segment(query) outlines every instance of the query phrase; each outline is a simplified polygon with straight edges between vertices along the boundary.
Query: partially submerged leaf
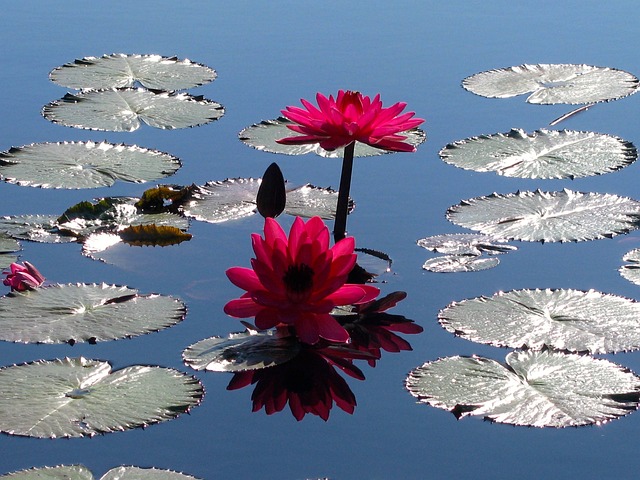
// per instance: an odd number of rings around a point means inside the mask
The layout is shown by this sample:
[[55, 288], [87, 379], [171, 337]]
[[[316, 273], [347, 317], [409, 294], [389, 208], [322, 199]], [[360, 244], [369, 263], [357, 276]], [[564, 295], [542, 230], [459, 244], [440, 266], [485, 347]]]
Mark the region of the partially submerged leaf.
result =
[[509, 239], [528, 241], [553, 242], [581, 241], [612, 237], [618, 234], [627, 233], [640, 227], [640, 202], [631, 199], [610, 194], [586, 193], [576, 192], [566, 189], [558, 192], [528, 191], [505, 195], [497, 194], [466, 200], [448, 209], [446, 218], [457, 225], [487, 234]]
[[619, 272], [624, 278], [633, 283], [640, 286], [640, 249], [635, 249], [628, 252], [623, 256], [623, 260], [630, 263], [619, 268]]
[[186, 348], [182, 354], [184, 362], [189, 366], [197, 370], [204, 370], [222, 372], [233, 372], [260, 369], [284, 363], [295, 357], [300, 351], [300, 343], [293, 337], [282, 338], [275, 335], [270, 331], [259, 333], [255, 332], [237, 333], [230, 334], [228, 338], [213, 337], [202, 340]]
[[134, 145], [112, 144], [105, 142], [98, 143], [88, 142], [37, 143], [14, 148], [0, 154], [0, 174], [5, 181], [23, 186], [72, 189], [105, 187], [113, 185], [116, 180], [138, 183], [142, 183], [172, 175], [181, 167], [180, 161], [175, 157], [159, 151], [142, 148]]
[[175, 370], [161, 367], [136, 365], [112, 372], [110, 363], [78, 357], [34, 362], [0, 369], [0, 431], [9, 434], [41, 438], [80, 437], [125, 430], [145, 426], [174, 418], [200, 403], [204, 393], [202, 386], [198, 380]]
[[547, 351], [517, 351], [507, 354], [505, 366], [491, 359], [479, 357], [449, 357], [425, 364], [412, 371], [406, 381], [406, 388], [420, 402], [450, 411], [458, 418], [469, 415], [480, 416], [499, 423], [539, 427], [563, 427], [602, 424], [632, 412], [637, 408], [640, 395], [640, 378], [627, 370], [609, 361], [585, 356]]
[[125, 243], [136, 246], [166, 246], [178, 244], [184, 241], [188, 241], [192, 238], [191, 234], [184, 232], [178, 228], [170, 226], [158, 226], [154, 224], [147, 225], [131, 226], [121, 230], [118, 232], [120, 237]]
[[144, 296], [132, 288], [102, 284], [57, 284], [23, 292], [13, 292], [0, 298], [0, 340], [25, 343], [59, 343], [96, 342], [136, 336], [161, 330], [172, 326], [183, 320], [186, 314], [186, 307], [183, 302], [172, 297], [153, 294]]
[[[282, 117], [272, 120], [266, 120], [243, 129], [239, 134], [239, 139], [246, 144], [254, 148], [268, 152], [290, 155], [298, 155], [310, 153], [314, 153], [323, 157], [340, 158], [344, 157], [344, 148], [328, 151], [320, 147], [318, 143], [302, 145], [285, 145], [276, 143], [276, 140], [291, 136], [292, 131], [286, 126], [292, 122]], [[379, 149], [356, 141], [354, 157], [361, 157], [372, 156], [393, 153], [387, 150]], [[426, 134], [419, 127], [399, 134], [407, 137], [406, 142], [416, 147], [426, 140]]]
[[90, 90], [75, 94], [67, 94], [61, 99], [50, 103], [43, 108], [43, 116], [49, 121], [71, 127], [105, 131], [129, 132], [139, 129], [141, 122], [160, 129], [174, 129], [192, 127], [208, 123], [221, 117], [224, 113], [224, 108], [216, 102], [184, 93], [172, 94], [164, 92], [156, 93], [143, 89], [128, 89]]
[[618, 99], [636, 93], [638, 86], [638, 78], [627, 72], [611, 68], [577, 64], [547, 64], [525, 65], [491, 70], [475, 74], [463, 80], [462, 85], [466, 90], [481, 96], [495, 98], [504, 98], [531, 93], [526, 101], [535, 104], [555, 104], [559, 103], [570, 104], [593, 103]]
[[170, 91], [181, 90], [199, 86], [212, 81], [217, 77], [216, 73], [213, 69], [186, 59], [181, 60], [176, 57], [165, 57], [158, 55], [138, 55], [114, 54], [98, 57], [85, 57], [55, 68], [49, 75], [50, 80], [61, 86], [77, 89], [103, 89], [129, 87], [133, 87], [139, 84], [146, 88], [158, 90]]
[[438, 273], [446, 273], [469, 272], [480, 271], [496, 267], [500, 263], [499, 259], [494, 257], [488, 258], [470, 255], [447, 255], [433, 258], [426, 261], [422, 267], [425, 270]]
[[448, 145], [439, 152], [440, 157], [447, 163], [466, 169], [482, 172], [493, 171], [503, 176], [535, 179], [574, 178], [598, 175], [618, 170], [631, 164], [637, 159], [637, 151], [633, 144], [617, 137], [593, 132], [539, 130], [530, 135], [519, 129], [512, 129], [509, 133], [479, 136], [455, 142]]
[[568, 289], [542, 289], [499, 292], [491, 297], [479, 297], [452, 303], [439, 313], [438, 318], [442, 326], [448, 331], [471, 341], [512, 348], [540, 349], [544, 347], [561, 350], [602, 354], [640, 349], [640, 303], [623, 297], [604, 294], [593, 290], [583, 291]]

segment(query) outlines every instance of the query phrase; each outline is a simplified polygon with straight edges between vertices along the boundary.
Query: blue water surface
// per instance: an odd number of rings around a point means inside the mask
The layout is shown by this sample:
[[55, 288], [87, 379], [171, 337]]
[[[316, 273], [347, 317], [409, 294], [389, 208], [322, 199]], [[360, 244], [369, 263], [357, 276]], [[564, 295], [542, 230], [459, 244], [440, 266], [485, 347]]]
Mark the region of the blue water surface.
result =
[[[289, 157], [252, 150], [237, 140], [237, 132], [253, 123], [278, 116], [281, 109], [315, 95], [349, 88], [372, 96], [380, 92], [385, 105], [404, 100], [422, 118], [429, 139], [413, 154], [397, 154], [356, 160], [351, 193], [357, 204], [347, 226], [359, 246], [381, 250], [393, 257], [393, 272], [379, 285], [383, 293], [404, 289], [409, 295], [394, 311], [417, 321], [426, 331], [409, 339], [414, 351], [384, 355], [376, 369], [365, 368], [366, 382], [348, 380], [359, 401], [354, 416], [335, 408], [328, 422], [309, 416], [299, 423], [286, 411], [271, 416], [251, 412], [250, 389], [226, 392], [227, 374], [197, 373], [207, 390], [204, 402], [187, 416], [147, 428], [84, 439], [44, 440], [0, 435], [0, 474], [35, 466], [82, 463], [98, 478], [111, 468], [125, 464], [181, 471], [200, 478], [293, 479], [327, 477], [337, 479], [560, 478], [635, 478], [640, 467], [640, 417], [637, 413], [603, 426], [559, 430], [510, 427], [468, 418], [458, 421], [448, 412], [417, 403], [402, 387], [409, 370], [442, 356], [479, 354], [502, 361], [507, 351], [454, 338], [437, 324], [436, 314], [451, 301], [519, 288], [589, 288], [639, 299], [639, 289], [617, 275], [623, 253], [640, 246], [639, 233], [604, 240], [567, 245], [522, 243], [493, 270], [464, 274], [433, 274], [420, 269], [430, 254], [414, 244], [419, 237], [464, 231], [444, 219], [445, 209], [461, 200], [494, 192], [571, 189], [639, 197], [637, 164], [605, 176], [577, 180], [533, 181], [465, 171], [443, 163], [436, 154], [447, 143], [475, 135], [505, 132], [514, 127], [531, 131], [542, 128], [571, 107], [527, 105], [521, 98], [499, 100], [478, 97], [460, 88], [462, 78], [481, 71], [526, 63], [580, 63], [613, 67], [640, 74], [640, 55], [637, 46], [638, 9], [635, 1], [405, 1], [401, 2], [341, 1], [111, 1], [107, 2], [27, 0], [3, 3], [0, 13], [0, 106], [0, 149], [43, 141], [109, 140], [164, 150], [181, 158], [184, 166], [168, 182], [184, 185], [234, 177], [257, 177], [275, 160], [291, 182], [337, 187], [341, 161], [313, 156]], [[90, 345], [60, 346], [0, 344], [1, 365], [78, 355], [111, 361], [115, 369], [134, 364], [156, 364], [195, 374], [180, 361], [183, 348], [203, 338], [243, 329], [238, 321], [223, 314], [223, 304], [242, 293], [226, 280], [224, 270], [233, 265], [249, 266], [251, 251], [249, 233], [262, 230], [261, 217], [217, 225], [192, 222], [193, 240], [176, 247], [123, 250], [115, 266], [81, 257], [79, 244], [53, 245], [23, 243], [22, 258], [36, 264], [51, 282], [109, 282], [181, 297], [190, 307], [186, 320], [174, 328], [134, 339]], [[217, 69], [217, 81], [190, 91], [224, 104], [226, 116], [211, 125], [165, 132], [145, 126], [132, 133], [91, 132], [51, 124], [40, 116], [42, 106], [67, 92], [47, 79], [48, 71], [73, 59], [109, 53], [178, 55]], [[118, 183], [114, 187], [85, 191], [59, 191], [27, 188], [2, 183], [0, 214], [58, 214], [81, 200], [112, 195], [139, 195], [147, 186]], [[639, 143], [638, 96], [596, 106], [559, 127], [608, 133]], [[640, 354], [626, 353], [611, 358], [640, 373]]]

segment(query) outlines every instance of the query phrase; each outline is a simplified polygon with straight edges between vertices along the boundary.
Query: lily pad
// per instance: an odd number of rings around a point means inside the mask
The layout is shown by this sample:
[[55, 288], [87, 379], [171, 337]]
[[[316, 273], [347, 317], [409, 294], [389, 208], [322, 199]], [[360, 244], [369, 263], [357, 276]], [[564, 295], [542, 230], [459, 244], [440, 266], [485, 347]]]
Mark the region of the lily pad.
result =
[[526, 241], [557, 242], [580, 241], [608, 238], [637, 229], [640, 225], [640, 202], [611, 194], [587, 193], [576, 192], [566, 189], [558, 192], [527, 191], [504, 195], [496, 194], [466, 200], [448, 209], [447, 218], [454, 224], [486, 234], [508, 239], [514, 239]]
[[623, 260], [630, 263], [627, 265], [623, 265], [619, 270], [620, 274], [626, 279], [631, 282], [637, 285], [640, 285], [640, 249], [634, 249], [627, 253], [623, 256]]
[[182, 90], [202, 85], [213, 81], [217, 75], [213, 69], [186, 59], [181, 60], [176, 57], [166, 57], [158, 55], [122, 54], [116, 53], [99, 57], [88, 56], [55, 68], [49, 75], [49, 79], [60, 86], [77, 89], [103, 89], [133, 87], [138, 84], [146, 88], [167, 91]]
[[533, 104], [572, 104], [593, 103], [618, 99], [636, 93], [638, 86], [638, 78], [627, 72], [611, 68], [577, 64], [545, 64], [531, 65], [525, 64], [519, 66], [490, 70], [473, 75], [464, 79], [462, 85], [466, 90], [481, 96], [493, 98], [505, 98], [530, 93], [526, 101]]
[[13, 263], [17, 261], [17, 256], [12, 254], [21, 249], [20, 244], [14, 239], [4, 235], [0, 233], [0, 269], [4, 269], [9, 267]]
[[172, 369], [153, 366], [136, 365], [112, 372], [110, 363], [78, 357], [48, 361], [44, 360], [0, 369], [0, 431], [8, 434], [42, 438], [75, 437], [89, 436], [141, 427], [171, 419], [199, 404], [204, 394], [202, 386], [197, 379]]
[[492, 171], [504, 176], [535, 179], [568, 178], [577, 178], [603, 174], [618, 170], [631, 164], [637, 159], [637, 152], [633, 144], [614, 136], [591, 132], [542, 130], [529, 134], [519, 129], [512, 129], [509, 133], [479, 136], [455, 142], [447, 146], [438, 153], [445, 162], [464, 169], [482, 172]]
[[95, 188], [113, 185], [116, 180], [138, 183], [142, 183], [172, 175], [181, 167], [180, 161], [175, 157], [159, 151], [142, 148], [134, 145], [112, 144], [106, 142], [96, 143], [90, 142], [37, 143], [14, 148], [0, 154], [0, 175], [9, 183], [32, 187], [78, 189], [83, 188]]
[[472, 255], [476, 256], [485, 253], [490, 255], [506, 253], [507, 252], [517, 250], [516, 246], [506, 244], [507, 240], [488, 235], [472, 234], [444, 234], [424, 238], [417, 240], [417, 245], [430, 251], [450, 255]]
[[124, 132], [136, 131], [142, 122], [152, 127], [163, 129], [175, 129], [193, 127], [208, 123], [221, 117], [224, 113], [224, 108], [216, 102], [184, 93], [175, 94], [163, 92], [155, 93], [141, 88], [135, 89], [92, 90], [74, 94], [67, 93], [62, 99], [50, 103], [43, 108], [43, 116], [49, 121], [71, 127], [94, 130]]
[[260, 369], [284, 363], [295, 357], [300, 351], [300, 343], [293, 337], [279, 338], [270, 331], [260, 333], [251, 331], [244, 333], [231, 333], [228, 338], [213, 337], [202, 340], [186, 348], [182, 355], [185, 363], [196, 370], [204, 370], [220, 372], [233, 372]]
[[[0, 476], [0, 479], [25, 480], [94, 480], [93, 474], [84, 465], [61, 465], [53, 467], [44, 467], [18, 471], [6, 475]], [[198, 480], [191, 476], [169, 470], [164, 470], [153, 468], [143, 468], [132, 466], [120, 466], [110, 470], [99, 480]]]
[[623, 297], [605, 294], [593, 290], [585, 291], [566, 289], [500, 291], [491, 297], [479, 297], [452, 303], [439, 313], [438, 318], [442, 326], [448, 331], [471, 341], [504, 347], [517, 348], [540, 349], [544, 347], [575, 352], [585, 352], [601, 354], [640, 349], [640, 303]]
[[57, 216], [53, 215], [18, 215], [14, 216], [6, 216], [0, 217], [0, 231], [13, 238], [19, 240], [25, 240], [44, 243], [64, 243], [73, 242], [77, 240], [76, 236], [70, 232], [64, 232], [60, 231], [57, 220]]
[[595, 424], [600, 425], [634, 411], [638, 406], [640, 395], [640, 378], [627, 370], [609, 361], [586, 356], [548, 351], [517, 351], [507, 354], [505, 365], [483, 357], [449, 357], [425, 364], [412, 371], [406, 381], [406, 388], [420, 402], [450, 411], [458, 418], [470, 415], [480, 416], [492, 421], [516, 425], [557, 428]]
[[[190, 218], [211, 223], [219, 223], [242, 218], [253, 215], [257, 212], [256, 198], [262, 179], [246, 178], [232, 178], [221, 181], [208, 182], [203, 186], [196, 187], [180, 208], [181, 213]], [[307, 184], [300, 187], [288, 187], [285, 208], [285, 213], [297, 216], [308, 217], [319, 216], [325, 219], [332, 219], [335, 215], [338, 193], [328, 188], [324, 189]]]
[[13, 292], [0, 298], [0, 340], [27, 343], [57, 343], [96, 342], [136, 336], [160, 330], [174, 325], [183, 320], [186, 314], [186, 306], [179, 300], [171, 297], [154, 294], [141, 296], [136, 290], [127, 287], [103, 284], [66, 284], [46, 286], [23, 292]]
[[[320, 147], [318, 143], [303, 145], [284, 145], [276, 143], [277, 140], [291, 136], [293, 132], [286, 126], [293, 123], [282, 117], [271, 120], [266, 120], [243, 129], [239, 134], [239, 139], [249, 146], [266, 152], [290, 155], [298, 155], [310, 153], [314, 153], [323, 157], [334, 158], [342, 158], [344, 154], [344, 148], [328, 151]], [[356, 142], [354, 157], [365, 157], [393, 153], [389, 151], [376, 148], [360, 142]], [[417, 147], [426, 140], [426, 134], [418, 127], [399, 134], [407, 137], [405, 142]]]
[[447, 273], [468, 272], [481, 271], [496, 267], [500, 263], [499, 259], [494, 257], [488, 258], [470, 255], [449, 255], [432, 258], [426, 261], [422, 267], [425, 270], [438, 273]]

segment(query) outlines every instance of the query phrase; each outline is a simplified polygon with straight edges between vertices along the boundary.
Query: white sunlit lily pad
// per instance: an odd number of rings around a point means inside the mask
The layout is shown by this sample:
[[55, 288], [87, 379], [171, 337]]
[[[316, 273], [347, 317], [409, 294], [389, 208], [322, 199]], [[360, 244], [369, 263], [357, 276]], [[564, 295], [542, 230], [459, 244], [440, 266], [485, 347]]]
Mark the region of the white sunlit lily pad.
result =
[[630, 263], [622, 266], [619, 270], [620, 274], [626, 279], [631, 282], [637, 285], [640, 285], [640, 249], [635, 249], [630, 251], [623, 256], [623, 260]]
[[505, 98], [530, 93], [526, 101], [533, 104], [586, 104], [618, 99], [636, 93], [638, 86], [638, 78], [627, 72], [611, 68], [577, 64], [547, 64], [523, 65], [491, 70], [475, 74], [463, 80], [462, 85], [466, 90], [481, 96], [493, 98]]
[[604, 174], [618, 170], [631, 164], [637, 159], [637, 152], [633, 144], [617, 137], [593, 132], [541, 130], [529, 134], [519, 129], [512, 129], [509, 133], [479, 136], [455, 142], [447, 146], [438, 153], [445, 162], [464, 169], [482, 172], [492, 171], [504, 176], [535, 179], [568, 178], [576, 178]]
[[[23, 470], [0, 476], [0, 479], [23, 480], [95, 480], [92, 472], [83, 465], [58, 465], [60, 466], [34, 468]], [[132, 466], [120, 466], [110, 470], [101, 477], [100, 480], [197, 480], [196, 478], [185, 474], [169, 470], [165, 470], [154, 468], [143, 468]]]
[[470, 415], [482, 417], [500, 423], [525, 426], [557, 428], [601, 424], [628, 414], [637, 409], [640, 395], [640, 378], [627, 370], [609, 361], [586, 356], [548, 351], [514, 351], [506, 356], [506, 365], [483, 357], [449, 357], [426, 363], [411, 372], [406, 381], [406, 388], [419, 402], [450, 411], [458, 418]]
[[50, 72], [49, 77], [53, 82], [64, 87], [79, 89], [101, 89], [133, 87], [138, 84], [146, 88], [167, 91], [182, 90], [202, 85], [213, 81], [217, 75], [213, 69], [186, 59], [156, 55], [126, 54], [118, 54], [114, 53], [100, 57], [91, 56], [82, 58], [55, 68]]
[[0, 217], [0, 231], [13, 238], [19, 240], [25, 240], [44, 243], [64, 243], [73, 242], [77, 240], [76, 236], [69, 233], [67, 234], [59, 230], [57, 221], [58, 217], [54, 215], [18, 215], [14, 216], [6, 216]]
[[505, 195], [497, 194], [465, 200], [447, 210], [447, 218], [453, 223], [462, 227], [503, 238], [527, 241], [554, 242], [582, 241], [613, 237], [618, 234], [627, 233], [640, 227], [640, 202], [632, 199], [611, 194], [588, 193], [576, 192], [566, 189], [558, 192], [529, 191], [519, 192]]
[[95, 188], [113, 185], [116, 180], [137, 183], [143, 183], [172, 175], [181, 167], [180, 161], [175, 157], [159, 151], [142, 148], [134, 145], [112, 144], [105, 142], [98, 143], [88, 142], [37, 143], [14, 148], [0, 154], [0, 175], [5, 181], [23, 186], [72, 189]]
[[174, 325], [183, 320], [186, 314], [186, 306], [179, 300], [172, 297], [154, 294], [150, 295], [141, 295], [136, 290], [127, 287], [103, 284], [56, 284], [22, 292], [13, 292], [0, 298], [0, 340], [27, 343], [57, 343], [96, 342], [136, 336], [160, 330]]
[[221, 372], [233, 372], [260, 369], [284, 363], [295, 357], [300, 352], [300, 344], [294, 337], [279, 338], [269, 331], [259, 333], [255, 332], [239, 333], [230, 334], [228, 338], [213, 337], [202, 340], [186, 348], [182, 354], [184, 362], [193, 369]]
[[[323, 157], [336, 158], [342, 158], [344, 154], [344, 148], [328, 151], [322, 148], [318, 144], [296, 145], [286, 145], [278, 144], [276, 140], [296, 135], [287, 125], [293, 123], [281, 117], [273, 120], [266, 120], [243, 129], [239, 134], [239, 139], [246, 144], [256, 149], [272, 153], [291, 155], [298, 155], [310, 153], [314, 153]], [[360, 142], [356, 142], [354, 157], [365, 157], [393, 153], [389, 151], [376, 148]], [[399, 134], [407, 137], [406, 142], [414, 146], [418, 146], [426, 140], [426, 134], [419, 127]]]
[[496, 267], [500, 262], [499, 258], [493, 257], [488, 258], [470, 255], [447, 255], [430, 259], [425, 262], [422, 267], [425, 270], [437, 273], [447, 273], [470, 272], [481, 271]]
[[417, 245], [430, 251], [450, 255], [472, 255], [476, 256], [485, 253], [490, 255], [506, 253], [507, 252], [517, 250], [516, 246], [506, 244], [507, 240], [488, 235], [474, 234], [444, 234], [427, 237], [417, 240]]
[[640, 349], [640, 303], [623, 297], [605, 294], [595, 291], [583, 291], [568, 289], [518, 290], [497, 293], [491, 297], [479, 297], [452, 303], [439, 313], [438, 318], [442, 326], [448, 331], [471, 341], [503, 347], [537, 349], [547, 347], [552, 349], [603, 354]]
[[8, 434], [42, 438], [77, 437], [89, 436], [141, 427], [171, 419], [199, 404], [204, 394], [202, 386], [198, 380], [173, 369], [138, 365], [112, 372], [110, 363], [78, 357], [34, 362], [0, 369], [0, 431]]
[[211, 122], [223, 116], [224, 108], [218, 103], [199, 97], [195, 97], [185, 93], [175, 94], [163, 92], [155, 93], [141, 88], [135, 89], [92, 90], [66, 95], [61, 99], [50, 103], [43, 108], [43, 116], [49, 121], [71, 127], [94, 130], [124, 132], [136, 131], [142, 123], [161, 129], [175, 129], [193, 127]]
[[21, 249], [20, 244], [14, 239], [4, 235], [0, 233], [0, 269], [4, 269], [9, 267], [13, 263], [17, 261], [17, 256], [13, 254]]
[[[203, 186], [198, 186], [180, 208], [181, 213], [190, 218], [211, 223], [219, 223], [251, 216], [257, 212], [256, 199], [261, 179], [247, 178], [234, 178], [221, 181], [208, 182]], [[338, 193], [328, 188], [324, 189], [307, 184], [300, 187], [291, 188], [287, 185], [287, 193], [285, 213], [297, 216], [308, 217], [319, 216], [325, 219], [332, 219], [335, 215]]]

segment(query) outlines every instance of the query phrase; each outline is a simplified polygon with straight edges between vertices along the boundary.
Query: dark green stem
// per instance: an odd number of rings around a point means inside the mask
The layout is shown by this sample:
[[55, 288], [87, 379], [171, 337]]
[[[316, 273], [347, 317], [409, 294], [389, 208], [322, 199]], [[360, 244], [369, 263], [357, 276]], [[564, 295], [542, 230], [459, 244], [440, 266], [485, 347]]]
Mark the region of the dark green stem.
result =
[[346, 233], [346, 228], [350, 188], [353, 165], [355, 142], [351, 143], [344, 148], [344, 154], [336, 212], [334, 228], [334, 241], [337, 242], [345, 237]]

